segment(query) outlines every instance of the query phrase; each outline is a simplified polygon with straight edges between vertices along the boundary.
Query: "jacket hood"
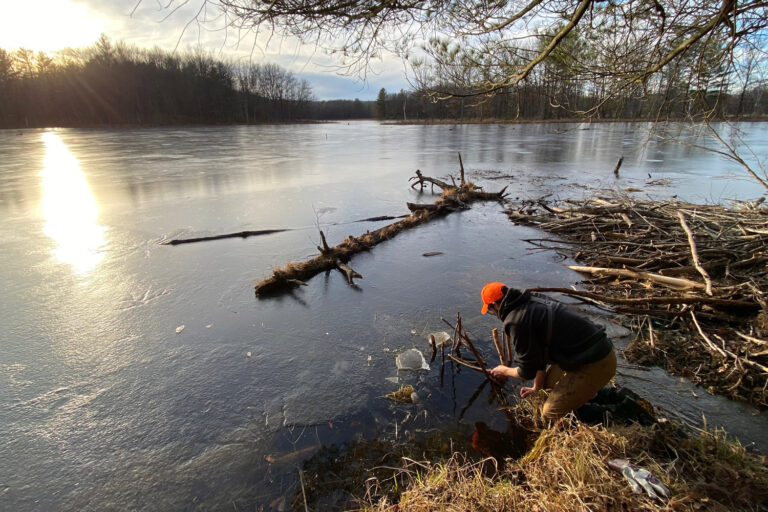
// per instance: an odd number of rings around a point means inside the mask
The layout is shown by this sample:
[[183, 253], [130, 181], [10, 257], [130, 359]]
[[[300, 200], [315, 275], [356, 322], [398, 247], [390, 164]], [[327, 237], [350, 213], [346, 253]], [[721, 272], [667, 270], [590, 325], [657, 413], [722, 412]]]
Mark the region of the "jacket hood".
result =
[[520, 290], [512, 288], [508, 288], [507, 292], [503, 298], [499, 307], [499, 318], [504, 319], [511, 311], [524, 304], [527, 303], [531, 295], [530, 291], [524, 290]]

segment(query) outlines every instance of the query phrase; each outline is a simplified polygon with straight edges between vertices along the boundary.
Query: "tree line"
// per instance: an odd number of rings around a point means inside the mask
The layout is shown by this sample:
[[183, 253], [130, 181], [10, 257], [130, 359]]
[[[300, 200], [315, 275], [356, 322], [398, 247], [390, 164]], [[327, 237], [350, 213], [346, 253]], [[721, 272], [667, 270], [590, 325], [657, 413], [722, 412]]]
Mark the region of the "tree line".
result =
[[710, 109], [711, 119], [765, 119], [768, 115], [768, 87], [764, 85], [738, 88], [732, 91], [691, 91], [690, 87], [682, 85], [660, 93], [645, 95], [627, 95], [603, 101], [586, 87], [576, 87], [564, 81], [555, 80], [556, 75], [533, 77], [524, 84], [502, 89], [490, 97], [470, 97], [454, 96], [436, 100], [430, 91], [401, 91], [392, 93], [382, 89], [376, 102], [376, 117], [381, 120], [412, 121], [448, 120], [471, 121], [495, 120], [502, 121], [584, 119], [582, 112], [601, 100], [601, 107], [589, 116], [596, 119], [631, 120], [681, 120], [690, 119], [704, 108]]
[[[709, 0], [497, 0], [409, 0], [397, 2], [370, 0], [273, 0], [267, 3], [244, 0], [209, 0], [241, 29], [265, 29], [301, 38], [338, 56], [349, 71], [365, 73], [384, 50], [401, 56], [411, 69], [411, 78], [418, 92], [407, 93], [411, 100], [382, 112], [377, 103], [378, 117], [456, 117], [484, 117], [542, 119], [565, 117], [650, 118], [684, 118], [696, 121], [716, 119], [726, 115], [763, 115], [768, 65], [765, 38], [768, 28], [768, 5], [765, 1]], [[212, 29], [221, 27], [222, 21], [197, 17], [196, 21]]]
[[[584, 37], [576, 30], [562, 40], [559, 47], [517, 84], [502, 87], [489, 96], [464, 94], [472, 89], [457, 76], [444, 76], [439, 88], [452, 94], [436, 99], [434, 85], [417, 90], [391, 92], [381, 89], [376, 101], [344, 100], [316, 101], [310, 84], [274, 64], [239, 64], [219, 60], [201, 51], [184, 54], [141, 49], [103, 37], [92, 47], [61, 52], [55, 57], [21, 48], [12, 52], [0, 48], [0, 127], [139, 125], [284, 122], [308, 120], [370, 119], [410, 121], [423, 120], [543, 120], [575, 118], [590, 110], [593, 117], [608, 119], [683, 119], [702, 111], [716, 118], [750, 117], [759, 118], [768, 114], [768, 96], [761, 54], [743, 55], [738, 67], [726, 73], [716, 61], [706, 62], [711, 72], [704, 77], [694, 67], [702, 65], [701, 58], [661, 71], [650, 80], [608, 95], [610, 77], [573, 75], [573, 61], [587, 53]], [[447, 44], [439, 53], [452, 54]]]
[[96, 44], [88, 48], [64, 50], [54, 57], [22, 48], [12, 52], [0, 48], [0, 127], [9, 128], [55, 126], [80, 126], [290, 122], [309, 119], [373, 118], [372, 106], [359, 101], [315, 102], [311, 85], [275, 64], [255, 64], [241, 65], [217, 59], [201, 51], [184, 54], [178, 54], [158, 49], [144, 50], [102, 36]]

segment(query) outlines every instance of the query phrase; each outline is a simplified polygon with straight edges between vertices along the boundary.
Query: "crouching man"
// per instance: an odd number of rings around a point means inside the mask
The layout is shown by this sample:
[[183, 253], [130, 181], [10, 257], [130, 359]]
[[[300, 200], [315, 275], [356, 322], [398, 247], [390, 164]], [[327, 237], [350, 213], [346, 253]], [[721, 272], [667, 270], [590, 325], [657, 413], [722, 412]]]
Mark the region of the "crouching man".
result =
[[612, 344], [606, 335], [604, 328], [575, 313], [561, 304], [527, 292], [508, 287], [501, 282], [491, 282], [484, 286], [481, 293], [483, 304], [481, 312], [485, 315], [489, 310], [502, 321], [504, 332], [510, 337], [516, 352], [516, 367], [498, 366], [491, 370], [492, 376], [503, 382], [510, 377], [525, 381], [533, 379], [533, 386], [521, 388], [521, 396], [525, 397], [541, 389], [551, 390], [541, 413], [546, 420], [555, 420], [580, 407], [592, 398], [615, 375], [617, 360]]

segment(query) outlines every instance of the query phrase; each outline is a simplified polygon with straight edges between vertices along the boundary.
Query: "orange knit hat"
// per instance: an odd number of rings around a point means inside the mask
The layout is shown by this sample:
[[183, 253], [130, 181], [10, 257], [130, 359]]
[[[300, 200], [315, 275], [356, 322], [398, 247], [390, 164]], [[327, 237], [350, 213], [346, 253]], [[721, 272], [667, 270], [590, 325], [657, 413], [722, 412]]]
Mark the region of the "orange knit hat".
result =
[[481, 293], [483, 304], [481, 311], [482, 314], [486, 314], [488, 309], [489, 304], [493, 303], [501, 299], [504, 295], [501, 289], [507, 285], [500, 282], [490, 282], [483, 287]]

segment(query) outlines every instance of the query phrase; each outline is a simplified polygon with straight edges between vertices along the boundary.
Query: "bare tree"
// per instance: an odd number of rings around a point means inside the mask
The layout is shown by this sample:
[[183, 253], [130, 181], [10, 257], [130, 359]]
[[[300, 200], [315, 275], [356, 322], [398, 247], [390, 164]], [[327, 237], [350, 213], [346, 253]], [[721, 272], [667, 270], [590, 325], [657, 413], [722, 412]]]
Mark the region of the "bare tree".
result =
[[711, 82], [707, 64], [718, 61], [726, 70], [730, 69], [739, 47], [748, 44], [760, 48], [758, 40], [768, 25], [768, 2], [761, 0], [721, 0], [717, 3], [706, 0], [468, 0], [460, 2], [448, 0], [201, 0], [202, 5], [220, 8], [227, 24], [238, 28], [275, 30], [327, 48], [340, 57], [350, 70], [365, 71], [370, 59], [387, 49], [411, 60], [416, 52], [421, 58], [411, 61], [417, 65], [416, 84], [442, 98], [452, 96], [481, 96], [502, 92], [523, 82], [578, 30], [580, 43], [572, 45], [568, 71], [576, 82], [602, 82], [605, 99], [623, 93], [634, 94], [638, 84], [648, 89], [663, 87], [658, 81], [661, 72], [687, 59], [695, 81]]

